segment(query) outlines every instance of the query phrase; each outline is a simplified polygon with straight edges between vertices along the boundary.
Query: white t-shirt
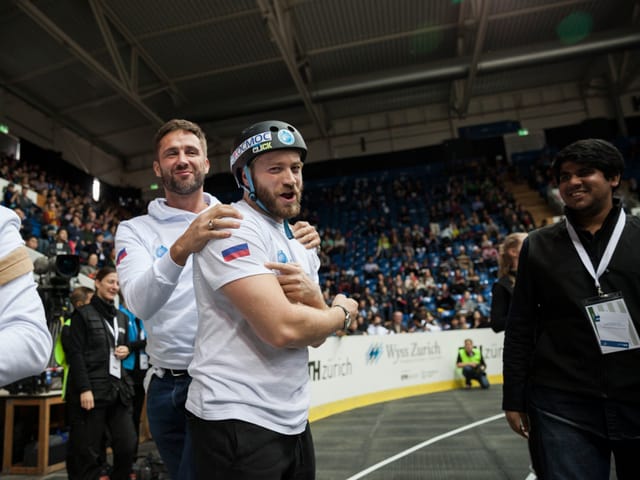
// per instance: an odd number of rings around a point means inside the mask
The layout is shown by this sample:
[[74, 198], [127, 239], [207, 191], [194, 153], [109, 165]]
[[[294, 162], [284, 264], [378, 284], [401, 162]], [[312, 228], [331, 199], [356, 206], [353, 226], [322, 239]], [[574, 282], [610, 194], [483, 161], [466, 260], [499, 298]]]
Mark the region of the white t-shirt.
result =
[[186, 408], [198, 417], [207, 420], [239, 419], [284, 434], [299, 434], [305, 429], [310, 401], [307, 348], [274, 348], [260, 339], [238, 310], [219, 289], [228, 283], [249, 276], [275, 273], [265, 268], [264, 263], [270, 261], [299, 263], [307, 274], [318, 281], [319, 258], [314, 251], [305, 249], [298, 241], [287, 239], [282, 224], [253, 209], [243, 200], [232, 205], [243, 214], [241, 226], [230, 238], [212, 241], [200, 252], [194, 256], [194, 285], [199, 317], [194, 358], [188, 370], [192, 377]]

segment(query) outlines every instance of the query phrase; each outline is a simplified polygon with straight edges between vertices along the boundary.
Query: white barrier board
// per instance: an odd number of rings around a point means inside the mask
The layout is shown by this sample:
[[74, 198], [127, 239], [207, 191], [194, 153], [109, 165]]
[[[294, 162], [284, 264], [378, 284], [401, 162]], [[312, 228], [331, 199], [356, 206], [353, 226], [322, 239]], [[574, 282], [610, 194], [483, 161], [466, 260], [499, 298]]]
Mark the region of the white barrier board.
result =
[[459, 349], [467, 338], [471, 338], [476, 346], [481, 346], [487, 367], [489, 377], [502, 374], [503, 333], [497, 334], [488, 329], [459, 330], [429, 333], [412, 333], [382, 336], [331, 337], [317, 349], [309, 348], [309, 372], [312, 388], [311, 408], [350, 399], [355, 397], [428, 384], [455, 382], [459, 375], [455, 365]]

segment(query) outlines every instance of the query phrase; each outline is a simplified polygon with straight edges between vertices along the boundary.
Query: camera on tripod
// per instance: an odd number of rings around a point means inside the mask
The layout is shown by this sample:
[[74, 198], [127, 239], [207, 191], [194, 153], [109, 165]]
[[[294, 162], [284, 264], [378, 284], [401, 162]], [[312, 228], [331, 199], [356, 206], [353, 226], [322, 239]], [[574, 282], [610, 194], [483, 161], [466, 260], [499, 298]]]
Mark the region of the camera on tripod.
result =
[[70, 279], [78, 275], [80, 267], [79, 255], [62, 254], [49, 257], [40, 257], [34, 261], [34, 273], [38, 275], [38, 284], [39, 288], [58, 288], [69, 289]]

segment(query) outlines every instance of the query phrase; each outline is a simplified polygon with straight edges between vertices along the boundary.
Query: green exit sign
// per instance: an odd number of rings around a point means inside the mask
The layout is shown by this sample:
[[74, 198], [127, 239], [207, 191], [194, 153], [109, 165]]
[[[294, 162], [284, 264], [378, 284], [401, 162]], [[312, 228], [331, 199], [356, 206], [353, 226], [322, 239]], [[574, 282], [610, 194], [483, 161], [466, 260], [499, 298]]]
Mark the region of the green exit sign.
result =
[[9, 128], [8, 126], [4, 124], [0, 124], [0, 132], [6, 134], [10, 133], [9, 132]]

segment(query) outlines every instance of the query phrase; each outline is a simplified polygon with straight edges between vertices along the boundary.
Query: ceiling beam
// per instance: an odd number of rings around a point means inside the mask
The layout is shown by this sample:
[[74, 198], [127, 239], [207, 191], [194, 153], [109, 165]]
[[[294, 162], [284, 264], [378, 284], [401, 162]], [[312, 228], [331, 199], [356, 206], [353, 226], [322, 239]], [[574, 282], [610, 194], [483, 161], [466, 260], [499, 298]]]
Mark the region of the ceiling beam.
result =
[[[121, 95], [114, 93], [110, 95], [67, 106], [58, 110], [60, 114], [65, 115], [69, 114], [89, 108], [97, 108], [122, 99]], [[149, 85], [138, 92], [138, 97], [142, 100], [159, 94], [168, 90], [169, 86], [164, 84], [157, 83], [154, 85]]]
[[628, 131], [624, 117], [624, 114], [620, 97], [620, 82], [618, 66], [613, 55], [608, 53], [607, 58], [607, 63], [609, 70], [607, 77], [609, 92], [609, 98], [612, 105], [618, 127], [618, 134], [625, 137], [628, 136]]
[[110, 5], [103, 0], [99, 0], [102, 5], [106, 15], [119, 32], [129, 44], [133, 46], [133, 53], [141, 58], [144, 62], [158, 78], [163, 83], [167, 86], [172, 98], [176, 98], [179, 102], [186, 103], [187, 100], [184, 94], [180, 91], [176, 85], [156, 62], [154, 58], [144, 49], [138, 40], [126, 26], [119, 17], [113, 10]]
[[[458, 58], [465, 56], [467, 48], [466, 47], [467, 28], [465, 24], [466, 16], [466, 12], [469, 8], [470, 2], [460, 2], [458, 8], [458, 15], [456, 39], [456, 49], [455, 56]], [[459, 79], [453, 79], [450, 87], [449, 104], [450, 110], [455, 111], [456, 107], [463, 95], [463, 80]]]
[[536, 47], [521, 52], [495, 56], [479, 62], [478, 71], [482, 73], [490, 73], [562, 61], [569, 59], [590, 55], [605, 54], [610, 52], [636, 48], [640, 45], [640, 32], [630, 32], [626, 31], [623, 33], [595, 36], [590, 39], [577, 44], [535, 49]]
[[[411, 30], [404, 31], [390, 34], [374, 36], [362, 39], [314, 48], [307, 51], [308, 56], [312, 56], [359, 47], [365, 47], [370, 45], [408, 38], [455, 29], [460, 27], [459, 20], [458, 23], [443, 23], [435, 25], [430, 25]], [[517, 8], [508, 11], [492, 14], [488, 16], [488, 21], [507, 19], [524, 15], [531, 15], [562, 7], [574, 6], [590, 2], [591, 0], [567, 0], [562, 2], [556, 2], [533, 7]], [[459, 2], [461, 11], [464, 11], [469, 2]]]
[[[640, 47], [640, 33], [626, 31], [592, 38], [579, 44], [566, 46], [543, 44], [535, 45], [525, 48], [485, 55], [484, 59], [477, 63], [477, 74], [490, 74], [562, 61], [591, 55], [602, 54]], [[387, 90], [461, 78], [468, 75], [468, 60], [462, 58], [431, 65], [408, 69], [389, 74], [375, 76], [369, 75], [351, 79], [348, 83], [342, 81], [319, 88], [313, 93], [314, 99], [322, 101], [331, 100], [360, 94]]]
[[[633, 81], [638, 68], [636, 65], [636, 73], [630, 66], [630, 52], [625, 51], [620, 65], [619, 76], [620, 85], [621, 91], [625, 91], [626, 89]], [[640, 3], [636, 3], [634, 6], [631, 18], [631, 24], [637, 29], [640, 24]]]
[[[555, 44], [540, 44], [520, 49], [509, 50], [485, 55], [477, 64], [477, 75], [492, 74], [583, 57], [622, 51], [640, 47], [640, 33], [626, 30], [596, 37], [576, 45], [567, 46]], [[316, 89], [310, 92], [312, 99], [317, 102], [326, 102], [349, 97], [418, 86], [464, 78], [468, 76], [469, 59], [462, 57], [451, 60], [422, 66], [418, 68], [403, 69], [376, 75], [369, 74], [318, 85]], [[200, 115], [200, 122], [212, 121], [254, 112], [290, 108], [301, 104], [298, 95], [283, 93], [267, 98], [246, 99], [241, 105], [237, 101], [215, 102], [215, 115]], [[208, 105], [200, 104], [200, 111], [210, 110]]]
[[162, 125], [163, 121], [159, 116], [146, 105], [142, 101], [139, 96], [120, 80], [116, 78], [108, 71], [93, 57], [63, 31], [40, 10], [36, 7], [28, 0], [14, 0], [16, 5], [42, 28], [52, 37], [63, 45], [85, 65], [99, 75], [109, 86], [115, 90], [129, 103], [156, 126]]
[[457, 108], [458, 115], [462, 117], [466, 115], [468, 110], [474, 83], [478, 69], [478, 65], [485, 41], [488, 21], [489, 0], [477, 0], [481, 1], [479, 22], [478, 20], [473, 53], [468, 68], [468, 73], [466, 81], [463, 88], [463, 96]]
[[[304, 56], [297, 41], [288, 11], [284, 11], [279, 0], [256, 0], [266, 22], [273, 41], [276, 45], [283, 59], [306, 108], [313, 122], [323, 137], [328, 137], [326, 121], [321, 107], [314, 105], [308, 85], [310, 73], [309, 65], [301, 60]], [[306, 69], [306, 78], [302, 77], [301, 69]]]
[[581, 4], [587, 5], [593, 3], [593, 0], [566, 0], [562, 1], [554, 1], [540, 5], [530, 6], [519, 8], [515, 6], [516, 2], [513, 2], [515, 8], [490, 15], [490, 20], [506, 19], [545, 12], [556, 9], [570, 9], [575, 10], [579, 8]]
[[107, 49], [118, 74], [121, 83], [128, 86], [129, 89], [135, 89], [135, 85], [132, 85], [131, 78], [125, 67], [117, 45], [105, 16], [101, 3], [97, 0], [89, 0], [90, 5], [95, 19], [98, 26]]

